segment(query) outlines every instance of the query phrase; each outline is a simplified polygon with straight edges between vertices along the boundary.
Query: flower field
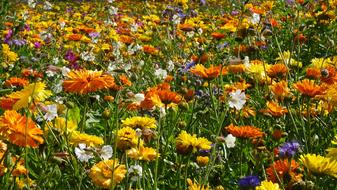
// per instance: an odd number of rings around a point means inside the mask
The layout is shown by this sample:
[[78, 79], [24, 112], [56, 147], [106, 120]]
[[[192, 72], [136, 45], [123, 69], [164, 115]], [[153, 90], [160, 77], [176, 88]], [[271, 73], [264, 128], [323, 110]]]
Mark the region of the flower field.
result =
[[165, 0], [158, 1], [146, 0], [1, 0], [0, 6], [0, 189], [130, 189], [225, 190], [235, 189], [248, 190], [296, 190], [337, 189], [337, 41], [336, 0]]

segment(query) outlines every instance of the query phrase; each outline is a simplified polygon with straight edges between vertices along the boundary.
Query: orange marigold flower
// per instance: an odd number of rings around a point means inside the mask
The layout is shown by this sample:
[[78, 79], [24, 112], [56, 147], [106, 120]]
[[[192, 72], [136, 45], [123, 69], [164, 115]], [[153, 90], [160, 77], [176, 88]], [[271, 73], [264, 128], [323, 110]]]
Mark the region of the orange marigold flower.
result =
[[[267, 168], [266, 171], [268, 177], [268, 181], [269, 180], [275, 183], [277, 182], [282, 183], [284, 179], [285, 176], [289, 176], [290, 175], [293, 179], [297, 175], [296, 171], [299, 167], [299, 165], [295, 160], [291, 160], [291, 163], [289, 163], [288, 159], [283, 159], [285, 160], [278, 160], [276, 161]], [[278, 181], [279, 178], [282, 181]]]
[[180, 102], [182, 99], [180, 95], [176, 93], [169, 90], [159, 90], [158, 89], [157, 94], [159, 97], [162, 103], [166, 105], [173, 103], [176, 104], [180, 103]]
[[205, 79], [211, 80], [219, 76], [222, 69], [222, 73], [223, 75], [227, 74], [227, 70], [224, 69], [223, 70], [221, 65], [215, 66], [211, 65], [210, 68], [206, 68], [202, 65], [201, 64], [197, 64], [195, 67], [190, 69], [190, 72]]
[[87, 70], [83, 69], [85, 70], [71, 71], [68, 74], [68, 79], [63, 81], [63, 86], [66, 92], [72, 92], [74, 93], [85, 94], [103, 89], [115, 88], [116, 86], [113, 77], [107, 74], [103, 74], [103, 72], [101, 71], [95, 71]]
[[5, 86], [9, 87], [12, 86], [24, 86], [28, 84], [30, 82], [27, 79], [15, 77], [11, 77], [11, 78], [6, 80], [5, 82]]
[[284, 77], [288, 71], [288, 69], [285, 64], [278, 63], [278, 64], [273, 65], [268, 69], [267, 73], [269, 77], [278, 77], [276, 76]]
[[128, 78], [127, 76], [123, 74], [124, 75], [120, 75], [119, 78], [123, 85], [130, 86], [132, 85], [132, 83]]
[[269, 102], [268, 100], [267, 105], [267, 109], [265, 109], [261, 110], [262, 113], [271, 115], [277, 117], [279, 117], [285, 114], [286, 113], [288, 113], [288, 110], [285, 108], [278, 105], [278, 103], [271, 101], [273, 102]]
[[245, 68], [244, 64], [235, 64], [227, 66], [227, 70], [231, 73], [235, 73], [233, 74], [239, 73], [243, 73], [245, 72]]
[[33, 120], [22, 115], [13, 110], [6, 110], [3, 116], [0, 117], [0, 134], [13, 144], [24, 147], [31, 147], [35, 148], [37, 147], [44, 142], [43, 138], [39, 135], [43, 135], [43, 131], [37, 127]]
[[256, 138], [261, 137], [265, 134], [261, 131], [261, 129], [251, 126], [243, 126], [237, 127], [239, 126], [233, 126], [235, 125], [231, 124], [225, 128], [231, 134], [236, 137], [241, 138]]
[[204, 53], [200, 56], [193, 55], [191, 58], [195, 63], [199, 63], [203, 64], [208, 61], [209, 56], [208, 55], [207, 53]]
[[316, 79], [320, 78], [321, 74], [321, 73], [320, 69], [316, 68], [307, 68], [306, 71], [306, 76], [309, 78]]
[[8, 98], [4, 97], [1, 97], [0, 100], [0, 108], [4, 109], [5, 110], [9, 110], [13, 109], [13, 105], [19, 100], [17, 99]]
[[80, 41], [82, 39], [83, 35], [79, 34], [68, 34], [66, 37], [66, 39], [73, 41]]
[[119, 41], [124, 43], [128, 45], [132, 43], [133, 43], [133, 38], [129, 36], [125, 35], [120, 35], [119, 37]]
[[289, 90], [287, 81], [282, 80], [282, 81], [277, 82], [273, 82], [271, 86], [270, 87], [271, 90], [274, 96], [279, 99], [283, 100], [284, 98], [289, 96], [290, 94], [290, 90]]
[[148, 53], [152, 55], [157, 55], [159, 52], [160, 51], [156, 48], [150, 45], [144, 45], [143, 47], [143, 51], [146, 53]]
[[325, 92], [325, 87], [315, 84], [315, 82], [311, 80], [307, 79], [301, 80], [294, 84], [294, 88], [298, 90], [301, 94], [310, 97], [315, 97], [317, 95], [323, 95]]
[[186, 32], [193, 31], [194, 29], [192, 25], [185, 23], [183, 24], [179, 24], [179, 29]]
[[225, 34], [217, 32], [213, 32], [212, 34], [211, 32], [211, 36], [215, 39], [221, 39], [225, 37]]

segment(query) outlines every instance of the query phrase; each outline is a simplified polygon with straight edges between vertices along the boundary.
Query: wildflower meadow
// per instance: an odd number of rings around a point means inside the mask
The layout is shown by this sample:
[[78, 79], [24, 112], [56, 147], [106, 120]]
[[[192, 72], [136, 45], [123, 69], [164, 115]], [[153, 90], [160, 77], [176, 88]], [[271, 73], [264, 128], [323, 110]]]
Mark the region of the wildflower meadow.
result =
[[47, 0], [0, 0], [0, 189], [8, 190], [21, 189], [72, 189], [171, 190], [337, 190], [337, 25], [336, 14], [337, 0]]

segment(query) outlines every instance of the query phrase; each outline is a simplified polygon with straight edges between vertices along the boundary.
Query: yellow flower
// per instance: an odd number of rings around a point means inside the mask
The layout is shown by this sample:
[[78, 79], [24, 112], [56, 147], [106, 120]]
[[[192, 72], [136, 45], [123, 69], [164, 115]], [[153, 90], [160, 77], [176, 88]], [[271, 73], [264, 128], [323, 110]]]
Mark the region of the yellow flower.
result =
[[194, 182], [190, 179], [188, 177], [187, 181], [188, 185], [189, 185], [188, 190], [207, 190], [210, 188], [207, 186], [201, 185], [196, 182]]
[[144, 129], [148, 128], [150, 129], [154, 129], [158, 126], [156, 126], [156, 122], [155, 118], [146, 117], [142, 117], [137, 116], [129, 118], [128, 118], [122, 121], [122, 126], [125, 127], [130, 127], [135, 129], [136, 128]]
[[126, 150], [132, 147], [136, 147], [139, 144], [140, 147], [143, 143], [143, 141], [138, 138], [135, 130], [129, 127], [125, 127], [118, 130], [117, 135], [117, 147], [121, 150]]
[[159, 157], [159, 153], [157, 153], [155, 149], [147, 147], [143, 147], [143, 146], [138, 149], [136, 148], [132, 148], [129, 150], [127, 152], [128, 157], [129, 157], [136, 160], [152, 161]]
[[8, 97], [13, 99], [17, 99], [16, 103], [13, 105], [13, 109], [16, 110], [23, 108], [27, 108], [30, 103], [35, 103], [39, 101], [43, 101], [47, 98], [52, 95], [52, 92], [48, 90], [45, 90], [46, 86], [47, 85], [43, 82], [36, 82], [38, 83], [33, 83], [26, 86], [20, 91], [14, 92], [9, 95], [8, 96]]
[[325, 174], [330, 175], [336, 178], [337, 178], [337, 161], [333, 160], [330, 158], [329, 158], [314, 154], [308, 154], [304, 155], [301, 155], [300, 159], [305, 167], [311, 172], [313, 173], [320, 174]]
[[68, 119], [66, 123], [66, 119], [61, 117], [56, 117], [53, 124], [53, 122], [48, 122], [47, 125], [54, 128], [62, 133], [70, 133], [76, 130], [77, 128], [77, 124], [73, 121]]
[[274, 183], [270, 181], [262, 181], [260, 186], [256, 187], [256, 190], [281, 190], [278, 184], [276, 183]]
[[322, 69], [320, 68], [325, 68], [330, 64], [332, 64], [331, 60], [326, 58], [313, 58], [311, 61], [311, 67], [317, 68]]
[[278, 61], [287, 65], [290, 65], [295, 67], [302, 68], [302, 62], [299, 62], [295, 60], [292, 57], [291, 59], [291, 55], [290, 51], [285, 51], [282, 53], [277, 54], [280, 56], [275, 60], [279, 60]]
[[118, 160], [103, 160], [96, 164], [92, 167], [89, 173], [89, 175], [95, 185], [97, 185], [105, 189], [110, 189], [110, 188], [115, 186], [121, 182], [124, 178], [127, 171], [125, 165], [119, 164]]
[[81, 143], [83, 143], [87, 145], [88, 146], [93, 147], [98, 146], [104, 144], [104, 141], [102, 137], [100, 137], [83, 133], [80, 133], [79, 131], [75, 131], [71, 133], [70, 138], [70, 143], [75, 145], [76, 146]]
[[261, 61], [257, 60], [253, 61], [252, 60], [251, 64], [247, 65], [246, 69], [249, 74], [253, 74], [251, 75], [256, 79], [263, 81], [269, 78], [266, 73], [269, 69], [270, 67], [271, 66]]
[[187, 131], [182, 131], [178, 136], [176, 139], [176, 149], [178, 153], [183, 154], [187, 154], [191, 152], [195, 152], [198, 150], [202, 150], [206, 151], [211, 149], [211, 145], [212, 143], [205, 138], [202, 137], [198, 138], [197, 138], [195, 134], [191, 135], [186, 132]]
[[5, 61], [5, 62], [10, 63], [12, 63], [18, 60], [18, 56], [15, 52], [11, 51], [8, 45], [6, 44], [2, 44], [2, 51]]
[[209, 161], [209, 157], [207, 156], [197, 156], [196, 160], [198, 165], [201, 166], [206, 166], [207, 165]]

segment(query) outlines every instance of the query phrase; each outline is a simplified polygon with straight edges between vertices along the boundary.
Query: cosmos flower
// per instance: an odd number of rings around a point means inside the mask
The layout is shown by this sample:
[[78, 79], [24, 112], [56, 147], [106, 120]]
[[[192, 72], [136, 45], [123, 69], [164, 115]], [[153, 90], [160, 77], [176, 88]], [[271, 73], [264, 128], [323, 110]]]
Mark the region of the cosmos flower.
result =
[[52, 92], [48, 90], [45, 90], [46, 86], [47, 85], [43, 82], [39, 82], [35, 83], [32, 83], [26, 86], [22, 90], [14, 92], [8, 95], [7, 97], [17, 100], [13, 106], [13, 109], [16, 110], [23, 108], [27, 108], [31, 103], [36, 103], [40, 101], [43, 101], [53, 94], [52, 93]]
[[67, 76], [68, 76], [68, 79], [63, 81], [63, 86], [65, 91], [68, 92], [76, 93], [81, 94], [85, 94], [103, 89], [108, 89], [116, 87], [115, 82], [113, 77], [107, 74], [103, 74], [103, 72], [102, 71], [80, 70], [77, 71], [73, 70], [75, 71], [70, 71]]
[[117, 159], [115, 160], [105, 160], [101, 161], [93, 166], [90, 170], [89, 175], [95, 185], [99, 186], [105, 189], [110, 189], [118, 184], [124, 179], [127, 172], [126, 167], [125, 165], [121, 164], [120, 165]]
[[1, 136], [2, 136], [10, 142], [19, 146], [24, 147], [29, 147], [36, 148], [41, 144], [44, 142], [43, 138], [40, 136], [43, 135], [43, 131], [37, 127], [33, 120], [16, 112], [15, 110], [6, 110], [4, 114], [0, 117], [0, 132]]
[[246, 97], [245, 92], [240, 91], [242, 90], [237, 90], [234, 92], [230, 92], [229, 94], [230, 96], [229, 101], [229, 105], [231, 108], [235, 108], [237, 110], [241, 110], [246, 102]]

